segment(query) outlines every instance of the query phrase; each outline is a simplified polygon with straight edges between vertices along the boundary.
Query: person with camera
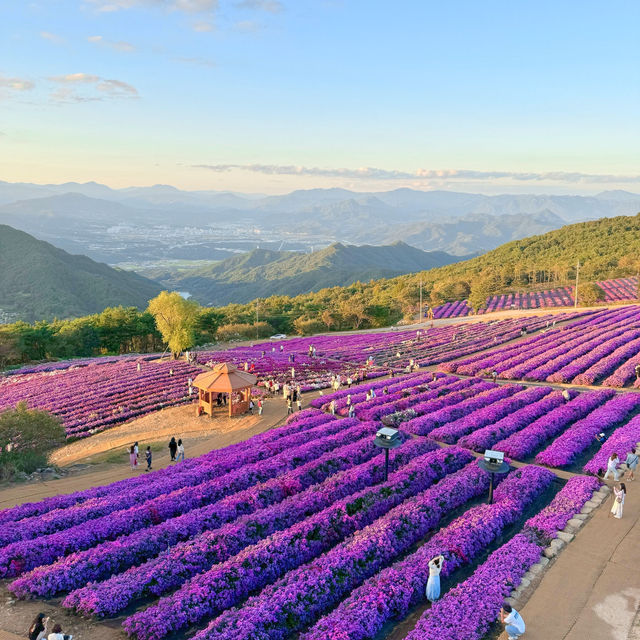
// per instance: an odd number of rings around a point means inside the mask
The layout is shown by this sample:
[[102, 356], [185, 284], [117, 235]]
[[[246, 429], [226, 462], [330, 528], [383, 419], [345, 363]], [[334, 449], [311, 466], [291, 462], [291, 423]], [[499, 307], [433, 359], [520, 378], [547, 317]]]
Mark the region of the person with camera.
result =
[[49, 634], [47, 640], [72, 640], [73, 636], [62, 633], [62, 629], [60, 624], [55, 624], [52, 630], [52, 633]]

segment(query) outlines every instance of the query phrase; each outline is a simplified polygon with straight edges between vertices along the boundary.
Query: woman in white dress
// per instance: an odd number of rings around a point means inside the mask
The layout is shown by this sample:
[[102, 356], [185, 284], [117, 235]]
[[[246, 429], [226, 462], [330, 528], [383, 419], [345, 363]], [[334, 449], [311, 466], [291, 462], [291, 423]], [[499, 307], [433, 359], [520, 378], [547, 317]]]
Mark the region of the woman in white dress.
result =
[[428, 564], [429, 570], [429, 576], [426, 588], [426, 596], [429, 601], [433, 603], [440, 597], [440, 574], [443, 567], [444, 557], [443, 555], [439, 555], [430, 560]]
[[613, 492], [614, 498], [612, 507], [610, 511], [609, 517], [612, 516], [621, 520], [623, 513], [624, 502], [626, 494], [626, 488], [625, 483], [619, 483], [614, 486], [614, 490]]

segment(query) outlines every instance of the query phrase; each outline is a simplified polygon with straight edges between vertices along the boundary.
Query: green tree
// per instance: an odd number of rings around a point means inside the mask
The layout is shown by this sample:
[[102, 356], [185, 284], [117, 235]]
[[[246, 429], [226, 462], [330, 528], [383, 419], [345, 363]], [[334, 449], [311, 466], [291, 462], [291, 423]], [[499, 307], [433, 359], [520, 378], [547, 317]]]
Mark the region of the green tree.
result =
[[603, 301], [606, 299], [606, 295], [602, 288], [592, 282], [579, 285], [578, 291], [578, 304], [581, 306], [591, 306]]
[[19, 472], [30, 473], [39, 467], [46, 466], [49, 451], [65, 442], [65, 432], [59, 420], [47, 412], [28, 409], [26, 403], [21, 402], [13, 409], [6, 409], [0, 413], [0, 478], [9, 479]]
[[186, 349], [192, 346], [195, 341], [195, 335], [199, 306], [195, 301], [185, 299], [176, 292], [163, 291], [155, 298], [150, 301], [148, 310], [153, 315], [157, 327], [164, 341], [175, 359]]

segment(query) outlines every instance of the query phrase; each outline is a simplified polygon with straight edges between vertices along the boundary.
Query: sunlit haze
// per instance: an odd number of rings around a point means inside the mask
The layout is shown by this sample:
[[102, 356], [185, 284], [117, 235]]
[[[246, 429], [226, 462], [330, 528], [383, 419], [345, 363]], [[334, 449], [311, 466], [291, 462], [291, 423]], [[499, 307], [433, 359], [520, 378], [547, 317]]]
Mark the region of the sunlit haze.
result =
[[39, 183], [94, 180], [116, 187], [165, 183], [181, 188], [271, 193], [318, 187], [342, 187], [360, 191], [380, 191], [402, 187], [482, 192], [593, 193], [609, 189], [640, 190], [638, 105], [640, 101], [640, 50], [637, 44], [638, 2], [411, 2], [391, 3], [339, 0], [39, 0], [0, 3], [0, 180]]

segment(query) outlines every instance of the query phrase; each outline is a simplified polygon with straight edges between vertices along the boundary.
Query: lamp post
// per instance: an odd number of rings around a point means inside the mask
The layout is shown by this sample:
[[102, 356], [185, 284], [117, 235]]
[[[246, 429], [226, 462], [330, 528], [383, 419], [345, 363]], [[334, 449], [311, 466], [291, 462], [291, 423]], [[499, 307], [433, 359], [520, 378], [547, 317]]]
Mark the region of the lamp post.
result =
[[492, 504], [493, 500], [494, 474], [506, 474], [509, 470], [509, 465], [504, 462], [504, 453], [502, 452], [491, 450], [486, 450], [484, 454], [484, 458], [479, 460], [479, 466], [484, 470], [488, 472], [490, 480], [489, 489], [488, 504]]
[[398, 430], [388, 427], [382, 427], [376, 434], [374, 445], [385, 450], [385, 474], [384, 478], [385, 482], [388, 480], [389, 460], [389, 450], [401, 446], [400, 434]]

